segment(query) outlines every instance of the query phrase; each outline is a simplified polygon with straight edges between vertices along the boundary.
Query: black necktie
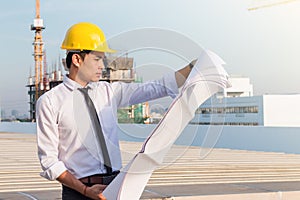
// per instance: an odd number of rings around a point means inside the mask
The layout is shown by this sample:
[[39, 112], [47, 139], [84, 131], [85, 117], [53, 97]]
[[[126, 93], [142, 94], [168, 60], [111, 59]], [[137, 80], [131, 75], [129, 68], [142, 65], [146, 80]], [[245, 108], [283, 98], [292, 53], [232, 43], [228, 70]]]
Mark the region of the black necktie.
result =
[[94, 126], [95, 130], [97, 133], [98, 139], [102, 152], [104, 161], [104, 165], [106, 169], [108, 174], [111, 174], [112, 172], [111, 162], [109, 156], [107, 148], [101, 126], [100, 121], [98, 116], [94, 105], [91, 99], [88, 94], [88, 89], [90, 89], [90, 87], [86, 87], [88, 88], [79, 88], [78, 90], [83, 93], [86, 103], [87, 104], [91, 119]]

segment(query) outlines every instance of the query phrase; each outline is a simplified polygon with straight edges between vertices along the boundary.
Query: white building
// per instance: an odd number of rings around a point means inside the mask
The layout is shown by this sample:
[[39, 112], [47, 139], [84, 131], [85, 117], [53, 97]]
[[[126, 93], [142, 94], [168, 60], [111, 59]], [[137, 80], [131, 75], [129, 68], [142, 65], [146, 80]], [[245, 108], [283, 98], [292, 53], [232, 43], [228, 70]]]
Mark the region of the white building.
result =
[[291, 127], [300, 126], [300, 108], [299, 104], [300, 100], [300, 94], [283, 95], [271, 95], [253, 96], [253, 87], [250, 83], [249, 78], [233, 77], [230, 80], [232, 84], [232, 87], [224, 91], [223, 95], [219, 94], [209, 99], [197, 109], [195, 117], [191, 122], [191, 124], [202, 124], [206, 125], [210, 124], [219, 125], [236, 125], [259, 126], [287, 126]]
[[271, 126], [287, 126], [291, 127], [300, 126], [300, 108], [299, 104], [300, 100], [300, 94], [293, 95], [267, 95], [247, 97], [223, 98], [212, 98], [205, 102], [196, 112], [196, 117], [190, 122], [193, 124], [205, 124], [234, 125]]
[[232, 85], [232, 87], [228, 88], [225, 89], [224, 92], [223, 96], [226, 97], [238, 97], [253, 96], [253, 86], [250, 82], [250, 78], [246, 77], [238, 76], [230, 76], [229, 79], [229, 81]]

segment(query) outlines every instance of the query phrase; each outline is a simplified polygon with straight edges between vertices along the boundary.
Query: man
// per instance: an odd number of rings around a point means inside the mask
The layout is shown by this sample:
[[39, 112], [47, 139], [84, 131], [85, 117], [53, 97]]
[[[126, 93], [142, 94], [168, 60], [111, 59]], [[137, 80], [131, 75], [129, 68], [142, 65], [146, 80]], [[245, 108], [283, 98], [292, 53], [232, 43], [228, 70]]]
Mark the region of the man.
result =
[[[97, 26], [91, 23], [81, 22], [70, 27], [66, 34], [63, 42], [61, 48], [67, 50], [66, 64], [69, 70], [69, 74], [64, 77], [63, 83], [57, 86], [40, 97], [37, 103], [37, 132], [38, 154], [43, 171], [40, 175], [50, 180], [56, 180], [63, 184], [62, 200], [91, 199], [106, 199], [101, 193], [118, 173], [121, 168], [121, 159], [118, 141], [116, 112], [118, 107], [127, 106], [166, 96], [174, 96], [189, 74], [193, 65], [190, 64], [176, 72], [164, 75], [162, 79], [144, 83], [123, 83], [119, 82], [109, 83], [100, 81], [104, 67], [103, 59], [105, 58], [105, 53], [115, 51], [108, 47], [105, 37], [101, 29]], [[97, 120], [94, 125], [89, 129], [82, 131], [82, 124], [86, 123], [86, 117], [80, 121], [80, 110], [88, 110], [85, 106], [93, 104], [94, 109]], [[86, 104], [77, 104], [80, 99], [86, 99]], [[88, 96], [85, 96], [83, 89], [86, 89]], [[85, 132], [86, 136], [82, 137], [81, 132]], [[91, 138], [93, 140], [87, 140], [83, 137]], [[90, 98], [92, 103], [87, 103]], [[98, 132], [97, 126], [101, 128]]]

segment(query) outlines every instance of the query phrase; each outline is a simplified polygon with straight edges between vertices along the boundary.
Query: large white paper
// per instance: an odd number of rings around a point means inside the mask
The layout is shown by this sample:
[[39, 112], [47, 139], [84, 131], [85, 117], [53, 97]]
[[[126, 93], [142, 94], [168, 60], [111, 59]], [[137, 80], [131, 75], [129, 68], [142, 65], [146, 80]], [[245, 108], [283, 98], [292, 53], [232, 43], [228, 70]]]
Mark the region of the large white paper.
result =
[[140, 197], [149, 179], [153, 172], [163, 161], [164, 157], [171, 147], [182, 131], [193, 117], [196, 110], [202, 103], [214, 94], [222, 89], [230, 86], [228, 79], [228, 75], [222, 65], [226, 63], [221, 58], [211, 51], [207, 50], [202, 52], [181, 91], [172, 103], [164, 117], [145, 141], [142, 148], [115, 179], [103, 192], [104, 196], [109, 200], [138, 200]]

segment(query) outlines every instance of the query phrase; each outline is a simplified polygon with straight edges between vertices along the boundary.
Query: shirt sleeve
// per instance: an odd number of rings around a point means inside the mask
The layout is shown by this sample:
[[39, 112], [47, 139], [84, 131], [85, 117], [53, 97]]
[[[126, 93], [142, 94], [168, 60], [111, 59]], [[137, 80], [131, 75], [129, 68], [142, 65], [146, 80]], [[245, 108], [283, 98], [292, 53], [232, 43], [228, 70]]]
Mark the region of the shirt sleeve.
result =
[[163, 97], [168, 96], [175, 98], [178, 93], [178, 89], [174, 72], [170, 72], [172, 73], [167, 73], [160, 79], [143, 83], [130, 83], [116, 82], [112, 84], [113, 92], [114, 92], [113, 96], [117, 99], [118, 107], [122, 107], [136, 104], [152, 100]]
[[42, 171], [40, 175], [45, 178], [49, 180], [56, 180], [63, 172], [67, 170], [67, 169], [63, 162], [58, 160], [58, 151], [59, 137], [58, 130], [55, 117], [52, 106], [51, 107], [51, 102], [48, 96], [44, 95], [38, 99], [36, 109], [37, 135], [38, 155], [43, 172]]

